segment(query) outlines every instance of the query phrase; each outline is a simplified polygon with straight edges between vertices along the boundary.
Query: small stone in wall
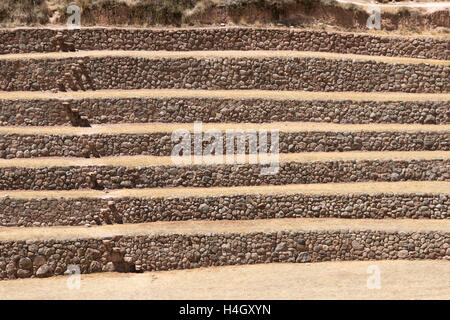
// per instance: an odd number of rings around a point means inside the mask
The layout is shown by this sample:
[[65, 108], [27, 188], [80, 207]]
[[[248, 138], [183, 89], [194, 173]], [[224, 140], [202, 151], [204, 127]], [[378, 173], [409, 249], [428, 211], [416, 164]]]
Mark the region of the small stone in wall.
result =
[[113, 272], [115, 271], [115, 267], [113, 262], [109, 262], [103, 267], [103, 271], [106, 272]]
[[209, 210], [209, 206], [206, 204], [201, 204], [199, 207], [200, 212], [203, 213], [207, 213]]
[[401, 250], [400, 252], [399, 250], [398, 256], [400, 259], [404, 259], [404, 258], [408, 257], [408, 251], [406, 250]]
[[364, 247], [359, 241], [355, 240], [354, 241], [353, 239], [352, 244], [353, 249], [358, 250], [362, 250]]
[[16, 266], [14, 262], [9, 262], [11, 263], [8, 263], [6, 267], [6, 272], [9, 274], [7, 275], [12, 274], [14, 274], [15, 273], [17, 269], [16, 270]]
[[286, 243], [284, 242], [282, 242], [278, 244], [275, 249], [275, 252], [277, 252], [285, 250], [286, 246]]
[[31, 269], [33, 265], [31, 259], [27, 257], [26, 257], [19, 259], [19, 267], [22, 269]]
[[92, 261], [90, 265], [89, 270], [91, 273], [98, 272], [102, 271], [102, 266], [100, 262], [96, 261]]
[[31, 272], [30, 270], [20, 269], [17, 272], [17, 276], [20, 278], [27, 278], [31, 276]]
[[36, 277], [40, 278], [44, 278], [52, 276], [52, 272], [51, 267], [46, 264], [44, 264], [40, 266], [36, 272]]
[[297, 257], [296, 262], [300, 263], [304, 263], [312, 261], [311, 260], [310, 254], [307, 252], [303, 252], [299, 253]]

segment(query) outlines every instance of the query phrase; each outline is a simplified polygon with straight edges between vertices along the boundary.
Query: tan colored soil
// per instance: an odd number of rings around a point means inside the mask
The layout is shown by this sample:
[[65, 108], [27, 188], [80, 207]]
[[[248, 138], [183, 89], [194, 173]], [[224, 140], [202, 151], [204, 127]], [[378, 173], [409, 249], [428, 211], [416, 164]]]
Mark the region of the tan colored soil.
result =
[[[26, 158], [0, 159], [0, 167], [25, 167], [36, 168], [58, 166], [122, 166], [131, 167], [154, 166], [189, 166], [193, 163], [193, 157], [179, 157], [175, 159], [186, 161], [182, 163], [177, 163], [169, 156], [114, 156], [116, 157], [86, 158], [54, 157]], [[361, 161], [366, 160], [421, 160], [444, 159], [450, 159], [450, 151], [384, 151], [380, 152], [364, 151], [354, 151], [350, 152], [312, 152], [283, 154], [279, 154], [279, 162], [298, 162], [302, 163], [311, 162], [355, 160]], [[216, 156], [206, 156], [202, 158], [203, 164], [217, 163], [220, 157]], [[249, 161], [248, 155], [245, 155], [245, 164]], [[221, 157], [224, 164], [225, 162], [225, 157]], [[235, 154], [235, 163], [237, 163], [237, 157]], [[277, 161], [274, 157], [273, 162]], [[191, 160], [190, 164], [187, 160]]]
[[152, 98], [160, 98], [193, 97], [223, 99], [265, 99], [288, 100], [343, 100], [366, 101], [446, 101], [450, 100], [450, 93], [414, 93], [392, 92], [326, 92], [292, 91], [258, 90], [198, 90], [176, 89], [150, 89], [118, 90], [114, 89], [110, 90], [82, 91], [63, 92], [53, 93], [49, 91], [44, 92], [18, 91], [0, 91], [0, 99], [85, 99], [92, 98], [90, 99], [139, 98], [143, 97]]
[[38, 53], [16, 54], [8, 54], [0, 55], [0, 60], [44, 59], [54, 59], [77, 58], [87, 57], [91, 58], [110, 57], [130, 57], [152, 59], [169, 59], [192, 58], [196, 59], [231, 58], [251, 58], [255, 59], [272, 58], [281, 58], [285, 59], [300, 58], [311, 58], [334, 59], [340, 60], [345, 59], [361, 61], [372, 61], [388, 63], [417, 64], [426, 63], [426, 64], [450, 66], [450, 61], [446, 60], [426, 59], [399, 57], [376, 56], [364, 55], [321, 52], [297, 51], [277, 51], [273, 50], [265, 51], [202, 51], [133, 51], [111, 50], [95, 50], [91, 51], [63, 52]]
[[[446, 299], [450, 299], [450, 274], [448, 261], [369, 261], [331, 262], [296, 264], [267, 264], [202, 268], [198, 269], [156, 272], [148, 272], [141, 274], [110, 273], [81, 275], [80, 289], [69, 289], [67, 285], [67, 277], [62, 276], [45, 279], [23, 279], [7, 281], [0, 281], [0, 299], [42, 299], [46, 300], [61, 299]], [[381, 289], [367, 289], [367, 278], [374, 273], [368, 273], [368, 267], [374, 265], [380, 269]]]
[[102, 191], [89, 189], [79, 190], [41, 190], [37, 191], [31, 190], [16, 190], [0, 191], [0, 198], [7, 197], [18, 199], [32, 199], [36, 198], [40, 199], [61, 198], [69, 199], [80, 198], [115, 198], [126, 197], [149, 198], [205, 197], [216, 196], [247, 195], [253, 195], [257, 194], [268, 195], [310, 194], [314, 195], [325, 194], [378, 194], [382, 193], [405, 194], [450, 194], [450, 182], [438, 181], [403, 181], [399, 182], [368, 182], [346, 183], [329, 183], [286, 185], [272, 186], [252, 186], [196, 188], [192, 187], [132, 189], [121, 189]]
[[450, 223], [445, 220], [403, 219], [350, 219], [328, 218], [284, 218], [280, 219], [244, 220], [192, 221], [157, 222], [134, 224], [123, 224], [94, 226], [90, 227], [80, 226], [31, 227], [27, 228], [15, 227], [6, 227], [0, 228], [0, 241], [9, 241], [49, 239], [57, 240], [112, 237], [118, 235], [127, 235], [131, 236], [144, 235], [175, 234], [195, 234], [216, 233], [220, 234], [262, 232], [276, 232], [286, 230], [308, 231], [323, 230], [361, 230], [384, 231], [422, 232], [435, 231], [450, 232]]
[[[450, 132], [450, 125], [408, 124], [342, 124], [326, 123], [304, 122], [273, 122], [271, 123], [202, 123], [197, 130], [207, 131], [208, 130], [218, 130], [222, 131], [229, 130], [278, 130], [281, 132], [358, 132], [362, 131], [381, 132]], [[183, 130], [194, 131], [194, 123], [161, 123], [155, 122], [152, 123], [118, 124], [96, 125], [89, 127], [55, 126], [0, 126], [0, 134], [19, 134], [23, 135], [27, 134], [68, 135], [97, 134], [105, 134], [109, 135], [118, 134], [140, 134], [160, 132], [169, 133], [179, 130]]]

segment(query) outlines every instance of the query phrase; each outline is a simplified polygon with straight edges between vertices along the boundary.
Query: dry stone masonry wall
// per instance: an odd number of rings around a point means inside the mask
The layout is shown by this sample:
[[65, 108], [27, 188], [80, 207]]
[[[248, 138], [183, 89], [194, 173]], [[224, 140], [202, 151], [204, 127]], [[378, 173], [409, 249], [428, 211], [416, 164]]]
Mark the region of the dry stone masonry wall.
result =
[[72, 108], [78, 110], [79, 114], [85, 116], [91, 124], [122, 123], [173, 122], [186, 123], [197, 121], [218, 123], [223, 122], [246, 122], [259, 123], [277, 121], [299, 121], [341, 123], [405, 123], [432, 124], [450, 124], [450, 101], [391, 101], [311, 100], [280, 100], [258, 99], [226, 99], [204, 98], [134, 98], [112, 99], [75, 99], [61, 100], [57, 99], [41, 100], [0, 100], [0, 125], [15, 125], [44, 126], [68, 124], [67, 114], [62, 104], [66, 103]]
[[[10, 159], [15, 158], [24, 158], [58, 156], [81, 157], [95, 157], [129, 155], [141, 155], [170, 156], [175, 146], [180, 141], [171, 141], [172, 133], [150, 133], [146, 134], [97, 134], [75, 135], [24, 135], [12, 134], [0, 135], [0, 158]], [[450, 132], [381, 132], [362, 131], [358, 132], [279, 132], [279, 153], [354, 151], [412, 151], [435, 150], [450, 151]], [[225, 137], [223, 143], [223, 149], [228, 151]], [[194, 150], [194, 143], [192, 138], [191, 155]], [[248, 141], [246, 141], [246, 152], [248, 153]], [[270, 137], [267, 145], [270, 146]], [[205, 141], [204, 146], [208, 145]]]
[[245, 195], [168, 198], [145, 198], [127, 197], [103, 199], [99, 198], [76, 198], [72, 199], [56, 198], [17, 199], [6, 197], [0, 198], [0, 226], [11, 226], [31, 227], [120, 224], [125, 223], [140, 223], [160, 221], [209, 220], [233, 220], [291, 218], [327, 218], [376, 219], [395, 218], [430, 219], [448, 219], [450, 210], [450, 196], [442, 194], [397, 194], [382, 193], [378, 194], [320, 195], [297, 194], [291, 195]]
[[0, 168], [0, 190], [63, 190], [91, 188], [96, 189], [144, 188], [163, 187], [206, 187], [219, 186], [223, 187], [238, 186], [296, 184], [307, 183], [355, 182], [372, 181], [450, 181], [450, 160], [438, 160], [365, 160], [309, 162], [302, 163], [296, 162], [280, 163], [279, 172], [275, 175], [261, 175], [261, 169], [267, 166], [249, 164], [229, 165], [212, 165], [132, 167], [118, 166], [81, 166], [59, 167], [55, 166], [38, 168], [16, 167], [6, 167]]
[[0, 242], [0, 279], [8, 279], [38, 277], [46, 277], [63, 274], [69, 265], [79, 265], [81, 273], [90, 273], [102, 271], [137, 272], [195, 268], [202, 267], [277, 262], [297, 263], [341, 260], [432, 259], [441, 259], [450, 254], [450, 233], [440, 232], [413, 232], [351, 231], [337, 230], [335, 231], [314, 231], [304, 232], [298, 231], [260, 232], [237, 234], [203, 234], [181, 235], [177, 234], [161, 235], [119, 236], [104, 238], [65, 240], [42, 240], [8, 241]]
[[[91, 165], [64, 166], [61, 159], [48, 159], [47, 167], [0, 166], [0, 190], [61, 190], [90, 189], [103, 190], [101, 197], [16, 199], [5, 196], [0, 199], [0, 227], [78, 226], [189, 220], [237, 220], [283, 218], [373, 218], [448, 219], [450, 199], [447, 194], [422, 193], [246, 195], [195, 197], [107, 197], [110, 189], [173, 187], [219, 187], [381, 181], [450, 181], [450, 160], [441, 160], [437, 154], [434, 160], [346, 160], [299, 162], [282, 162], [277, 175], [261, 175], [262, 164], [176, 166], [172, 165], [134, 166], [136, 158], [117, 165]], [[437, 231], [415, 232], [360, 230], [330, 230], [224, 233], [148, 234], [147, 230], [138, 236], [124, 235], [90, 237], [66, 240], [0, 240], [0, 279], [43, 277], [64, 274], [69, 265], [78, 265], [83, 273], [106, 271], [135, 272], [275, 262], [293, 263], [346, 260], [413, 259], [450, 259], [450, 233]], [[356, 59], [293, 58], [173, 58], [149, 59], [130, 56], [115, 57], [113, 51], [109, 57], [45, 59], [0, 59], [0, 91], [67, 91], [111, 89], [237, 89], [427, 93], [449, 93], [450, 67], [438, 64], [388, 63]], [[337, 123], [383, 123], [450, 124], [449, 101], [403, 102], [352, 101], [190, 98], [134, 98], [106, 99], [0, 100], [0, 125], [63, 125], [84, 126], [105, 123], [190, 122], [244, 122], [303, 121]], [[227, 28], [169, 30], [96, 28], [76, 30], [44, 29], [0, 30], [0, 54], [89, 50], [156, 50], [179, 51], [206, 50], [286, 50], [349, 53], [376, 56], [410, 57], [449, 60], [450, 45], [449, 39], [376, 36], [289, 29]], [[170, 133], [126, 134], [90, 134], [85, 135], [0, 134], [0, 159], [60, 156], [65, 157], [97, 157], [128, 155], [170, 155], [173, 148]], [[280, 151], [284, 153], [329, 151], [450, 150], [449, 132], [280, 132]]]
[[118, 29], [90, 28], [78, 30], [26, 29], [0, 30], [0, 54], [13, 53], [42, 52], [52, 52], [66, 49], [60, 44], [65, 42], [67, 50], [161, 50], [176, 51], [209, 50], [284, 50], [317, 51], [371, 55], [396, 56], [440, 59], [449, 60], [450, 45], [448, 39], [425, 37], [421, 38], [377, 36], [364, 34], [338, 33], [321, 31], [278, 29], [242, 28], [194, 29], [169, 30], [143, 29]]
[[67, 90], [136, 89], [241, 89], [286, 90], [325, 91], [348, 91], [369, 92], [380, 91], [422, 93], [440, 93], [449, 91], [450, 66], [419, 64], [393, 64], [372, 61], [340, 60], [316, 58], [217, 58], [199, 59], [191, 58], [169, 59], [151, 59], [130, 57], [76, 58], [56, 59], [0, 60], [0, 89], [10, 91]]

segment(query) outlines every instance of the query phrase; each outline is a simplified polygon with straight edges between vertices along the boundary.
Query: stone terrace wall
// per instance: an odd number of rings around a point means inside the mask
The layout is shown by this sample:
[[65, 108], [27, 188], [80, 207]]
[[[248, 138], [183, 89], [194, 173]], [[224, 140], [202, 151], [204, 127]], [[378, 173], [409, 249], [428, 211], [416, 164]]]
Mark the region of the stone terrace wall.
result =
[[73, 47], [78, 50], [164, 50], [175, 51], [198, 50], [284, 50], [323, 51], [341, 53], [351, 53], [369, 55], [398, 56], [441, 59], [445, 60], [449, 59], [450, 42], [446, 39], [428, 38], [392, 37], [318, 31], [279, 29], [239, 28], [162, 30], [148, 29], [113, 29], [94, 28], [77, 30], [25, 29], [0, 30], [0, 54], [12, 53], [43, 52], [59, 51], [58, 44], [55, 37], [59, 30], [64, 41], [73, 42]]
[[313, 183], [376, 181], [403, 181], [407, 180], [424, 181], [450, 181], [450, 160], [367, 160], [359, 161], [331, 161], [299, 163], [295, 162], [280, 163], [279, 172], [273, 175], [261, 175], [262, 170], [265, 166], [248, 164], [230, 165], [212, 165], [132, 167], [116, 166], [85, 166], [28, 168], [22, 167], [6, 167], [0, 168], [0, 190], [63, 190], [89, 188], [102, 189], [170, 187], [192, 186], [193, 187], [271, 185]]
[[16, 241], [0, 242], [0, 279], [28, 278], [32, 276], [45, 277], [63, 274], [69, 265], [78, 265], [82, 273], [108, 271], [137, 272], [196, 268], [200, 267], [278, 262], [312, 262], [341, 260], [432, 259], [448, 258], [450, 254], [450, 233], [438, 232], [417, 232], [413, 233], [399, 232], [363, 231], [339, 231], [315, 231], [305, 232], [291, 231], [238, 234], [217, 234], [122, 236], [95, 239]]
[[[20, 135], [14, 134], [0, 135], [0, 159], [58, 156], [83, 157], [95, 157], [129, 155], [141, 155], [170, 156], [175, 146], [179, 141], [171, 141], [171, 133], [150, 133], [146, 134], [116, 134], [112, 135], [100, 134], [72, 135]], [[433, 150], [450, 151], [450, 132], [379, 132], [361, 131], [359, 132], [279, 132], [279, 153], [318, 152], [349, 151], [414, 151]], [[228, 152], [226, 144], [225, 132], [222, 132], [223, 150]], [[194, 151], [194, 137], [191, 133], [191, 155]], [[248, 137], [245, 141], [246, 151], [248, 154]], [[270, 133], [267, 142], [270, 147]], [[204, 142], [204, 148], [209, 143]], [[235, 147], [233, 153], [237, 152]]]
[[103, 57], [103, 58], [18, 60], [0, 60], [0, 89], [10, 91], [62, 90], [137, 89], [248, 89], [326, 91], [352, 91], [367, 92], [380, 91], [425, 92], [431, 93], [448, 92], [450, 85], [447, 80], [450, 76], [450, 66], [419, 64], [392, 64], [370, 61], [359, 61], [307, 58], [291, 58], [287, 59], [273, 58], [256, 59], [250, 58], [220, 58], [198, 59], [190, 58], [149, 60], [144, 58], [124, 57]]
[[327, 100], [313, 100], [309, 101], [295, 100], [237, 99], [191, 98], [138, 98], [104, 99], [75, 99], [61, 100], [57, 99], [41, 100], [0, 100], [0, 125], [29, 125], [38, 126], [61, 125], [68, 123], [62, 101], [68, 102], [72, 108], [79, 110], [80, 115], [86, 116], [91, 124], [114, 123], [180, 122], [244, 122], [261, 123], [271, 121], [300, 121], [342, 123], [405, 123], [450, 124], [450, 101], [426, 101], [422, 102], [410, 101], [395, 101], [381, 102], [377, 101]]
[[0, 198], [0, 226], [40, 227], [61, 225], [98, 225], [124, 223], [141, 223], [159, 221], [212, 220], [237, 220], [283, 218], [349, 218], [360, 219], [364, 218], [379, 219], [389, 218], [436, 219], [448, 219], [450, 210], [450, 196], [442, 194], [396, 194], [383, 193], [375, 195], [361, 194], [339, 195], [310, 195], [306, 194], [284, 195], [246, 195], [169, 198], [145, 198], [127, 197], [105, 199], [99, 198], [87, 198], [65, 199], [61, 198], [23, 199]]

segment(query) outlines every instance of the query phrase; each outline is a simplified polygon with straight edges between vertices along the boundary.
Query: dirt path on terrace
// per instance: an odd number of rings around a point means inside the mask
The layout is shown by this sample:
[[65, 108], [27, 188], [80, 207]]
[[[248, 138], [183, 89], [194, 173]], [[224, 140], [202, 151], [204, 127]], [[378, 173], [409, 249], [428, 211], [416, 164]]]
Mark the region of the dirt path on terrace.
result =
[[[24, 158], [0, 159], [0, 168], [5, 167], [21, 167], [36, 168], [58, 166], [64, 167], [71, 166], [121, 166], [130, 167], [153, 166], [191, 166], [194, 160], [194, 157], [177, 157], [173, 159], [171, 156], [114, 156], [116, 157], [86, 158], [54, 157]], [[279, 162], [297, 162], [301, 163], [312, 162], [335, 161], [358, 160], [356, 161], [371, 160], [417, 160], [450, 159], [450, 151], [351, 151], [347, 152], [315, 152], [293, 153], [285, 153], [279, 154]], [[204, 165], [208, 165], [217, 163], [221, 160], [225, 164], [225, 156], [204, 156], [202, 159]], [[244, 155], [242, 161], [235, 155], [235, 163], [249, 163], [249, 159], [248, 155]]]
[[394, 194], [450, 194], [450, 182], [436, 181], [404, 181], [400, 182], [368, 182], [346, 183], [329, 183], [286, 185], [272, 186], [253, 186], [197, 188], [191, 187], [166, 188], [128, 189], [122, 189], [103, 191], [89, 189], [83, 190], [63, 190], [59, 191], [51, 190], [41, 190], [37, 191], [29, 190], [22, 190], [0, 191], [0, 198], [7, 197], [14, 199], [57, 199], [62, 198], [66, 199], [85, 198], [120, 198], [124, 197], [143, 198], [166, 198], [189, 197], [210, 197], [240, 195], [280, 195], [303, 194], [313, 195], [356, 194], [371, 194], [371, 195], [383, 193]]
[[394, 123], [384, 124], [342, 124], [326, 123], [304, 122], [281, 122], [259, 123], [205, 123], [194, 125], [194, 123], [165, 123], [154, 122], [150, 123], [110, 124], [94, 125], [87, 127], [59, 126], [0, 126], [0, 134], [41, 135], [78, 135], [101, 134], [109, 135], [122, 134], [170, 133], [180, 130], [194, 131], [195, 127], [197, 131], [218, 130], [222, 131], [229, 130], [278, 130], [281, 132], [359, 132], [363, 131], [372, 132], [450, 132], [450, 125], [446, 124], [439, 125], [421, 124], [398, 124]]
[[63, 52], [38, 53], [16, 54], [10, 54], [0, 55], [0, 61], [5, 60], [40, 59], [56, 59], [79, 58], [87, 57], [91, 58], [112, 57], [127, 57], [153, 59], [179, 59], [186, 58], [203, 59], [226, 58], [246, 58], [253, 59], [276, 58], [284, 59], [301, 58], [316, 58], [341, 60], [345, 59], [361, 61], [371, 61], [387, 63], [414, 64], [419, 64], [423, 63], [427, 64], [436, 65], [450, 66], [450, 60], [422, 59], [416, 58], [394, 57], [363, 55], [322, 52], [296, 51], [279, 51], [275, 50], [265, 51], [262, 50], [258, 51], [190, 51], [134, 51], [112, 50], [95, 50], [91, 51]]
[[199, 90], [177, 89], [142, 89], [128, 90], [112, 89], [110, 90], [82, 91], [74, 91], [53, 93], [49, 91], [36, 92], [28, 91], [0, 91], [0, 99], [10, 100], [17, 99], [24, 100], [37, 99], [41, 100], [52, 99], [107, 99], [130, 98], [188, 98], [192, 97], [203, 98], [226, 99], [255, 99], [278, 100], [339, 100], [366, 101], [450, 101], [450, 93], [414, 93], [392, 92], [321, 92], [299, 91], [254, 90]]
[[[7, 281], [0, 281], [0, 299], [211, 299], [446, 299], [450, 299], [450, 277], [448, 261], [367, 261], [329, 262], [297, 264], [266, 264], [237, 266], [215, 267], [186, 270], [151, 272], [140, 274], [108, 273], [81, 275], [80, 289], [69, 289], [67, 285], [67, 277], [60, 276], [47, 279], [23, 279]], [[374, 265], [380, 269], [381, 289], [367, 289], [367, 278], [374, 273], [368, 273], [368, 267]]]
[[226, 234], [234, 233], [273, 232], [290, 230], [301, 231], [336, 230], [366, 230], [392, 232], [402, 231], [407, 232], [450, 232], [450, 224], [444, 220], [404, 219], [350, 219], [328, 218], [284, 218], [280, 219], [245, 220], [191, 221], [157, 222], [133, 224], [123, 224], [94, 226], [90, 227], [80, 226], [31, 227], [27, 228], [19, 227], [6, 227], [0, 228], [0, 241], [41, 240], [50, 239], [59, 240], [74, 239], [101, 238], [121, 235], [126, 236], [172, 234], [181, 234], [186, 235], [211, 233]]

